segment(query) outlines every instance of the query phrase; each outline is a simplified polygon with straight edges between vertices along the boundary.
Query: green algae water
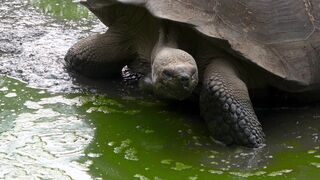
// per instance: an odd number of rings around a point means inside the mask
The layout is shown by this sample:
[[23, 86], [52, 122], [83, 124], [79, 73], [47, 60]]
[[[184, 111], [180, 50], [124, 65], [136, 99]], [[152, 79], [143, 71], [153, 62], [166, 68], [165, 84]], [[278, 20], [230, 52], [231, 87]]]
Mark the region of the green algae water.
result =
[[[105, 95], [83, 94], [68, 94], [52, 93], [27, 87], [25, 83], [6, 77], [0, 77], [0, 121], [1, 125], [0, 134], [0, 157], [1, 161], [0, 170], [0, 178], [28, 178], [32, 177], [62, 179], [93, 179], [97, 178], [108, 179], [228, 179], [254, 178], [267, 179], [281, 178], [316, 179], [320, 177], [320, 150], [319, 141], [315, 139], [319, 130], [312, 126], [313, 120], [304, 122], [301, 121], [302, 127], [286, 122], [286, 130], [278, 125], [281, 130], [273, 130], [267, 129], [268, 145], [261, 149], [253, 150], [237, 147], [227, 147], [214, 143], [210, 138], [203, 122], [193, 113], [188, 113], [152, 99], [128, 97], [109, 97]], [[296, 117], [292, 113], [284, 112], [279, 115], [271, 112], [276, 120], [285, 116]], [[290, 126], [301, 127], [297, 129]]]
[[[32, 71], [25, 71], [29, 68], [21, 68], [22, 75], [10, 74], [11, 76], [29, 80], [28, 84], [7, 76], [0, 76], [0, 179], [139, 179], [143, 180], [178, 179], [284, 179], [320, 179], [320, 141], [319, 137], [320, 125], [320, 107], [292, 109], [258, 109], [258, 115], [263, 124], [267, 139], [267, 146], [263, 148], [254, 150], [240, 147], [225, 147], [211, 139], [204, 123], [198, 115], [197, 106], [188, 106], [180, 104], [171, 105], [149, 97], [129, 95], [124, 95], [120, 92], [112, 94], [80, 93], [59, 91], [54, 93], [41, 88], [43, 83], [49, 87], [58, 87], [69, 84], [62, 81], [47, 81], [60, 78], [61, 71], [45, 74], [58, 66], [51, 67], [39, 60], [53, 61], [57, 53], [63, 54], [68, 47], [60, 46], [58, 39], [65, 41], [79, 32], [79, 28], [90, 29], [86, 24], [79, 24], [75, 32], [71, 30], [55, 33], [68, 21], [79, 21], [85, 18], [93, 18], [88, 11], [69, 0], [33, 0], [29, 3], [38, 8], [49, 19], [32, 30], [44, 29], [49, 26], [49, 30], [39, 30], [34, 37], [36, 40], [44, 38], [44, 42], [38, 42], [31, 45], [43, 55], [45, 50], [50, 55], [40, 56], [24, 46], [18, 50], [17, 55], [8, 51], [0, 51], [0, 70], [1, 74], [7, 74], [6, 67], [1, 68], [11, 58], [17, 59], [22, 58], [21, 62], [12, 64], [16, 66], [25, 61], [32, 61]], [[13, 17], [19, 17], [20, 0], [13, 0], [7, 6], [3, 4], [0, 10], [14, 8], [18, 9]], [[25, 41], [32, 41], [34, 32], [26, 35], [15, 33], [22, 37], [26, 37]], [[58, 19], [59, 25], [50, 26], [52, 21], [49, 17]], [[28, 21], [28, 29], [22, 29], [28, 33], [32, 21]], [[40, 18], [38, 13], [36, 17], [31, 13], [29, 18]], [[62, 58], [58, 55], [57, 62], [62, 62]], [[31, 83], [35, 88], [30, 88], [30, 81], [36, 83]], [[39, 36], [48, 32], [49, 36]], [[32, 81], [33, 76], [41, 76]], [[26, 56], [21, 56], [24, 52], [28, 52]], [[61, 49], [54, 51], [58, 45]], [[60, 38], [62, 33], [67, 34]], [[68, 78], [61, 76], [63, 80]], [[20, 23], [17, 19], [15, 24]], [[3, 30], [0, 35], [7, 31]], [[0, 29], [4, 27], [1, 23]], [[59, 88], [48, 88], [54, 90]], [[45, 82], [40, 81], [41, 77]]]

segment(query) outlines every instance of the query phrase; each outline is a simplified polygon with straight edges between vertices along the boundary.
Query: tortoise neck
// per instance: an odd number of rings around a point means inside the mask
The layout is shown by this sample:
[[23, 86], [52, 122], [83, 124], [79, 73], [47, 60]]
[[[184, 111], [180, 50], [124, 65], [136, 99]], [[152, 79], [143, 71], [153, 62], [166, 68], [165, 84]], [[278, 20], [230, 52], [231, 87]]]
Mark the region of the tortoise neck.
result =
[[163, 46], [174, 48], [178, 48], [178, 32], [177, 28], [170, 23], [171, 22], [166, 21], [162, 21], [160, 24], [159, 33], [159, 39], [158, 43], [162, 45]]

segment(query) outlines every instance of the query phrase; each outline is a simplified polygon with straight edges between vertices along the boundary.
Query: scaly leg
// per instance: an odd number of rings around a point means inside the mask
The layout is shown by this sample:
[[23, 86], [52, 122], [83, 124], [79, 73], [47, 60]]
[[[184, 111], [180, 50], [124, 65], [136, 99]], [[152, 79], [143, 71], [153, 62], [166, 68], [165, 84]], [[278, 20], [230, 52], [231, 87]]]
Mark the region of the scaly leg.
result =
[[211, 62], [204, 72], [203, 88], [200, 97], [200, 105], [201, 113], [207, 123], [210, 130], [213, 134], [214, 138], [228, 144], [238, 144], [250, 147], [259, 147], [263, 145], [265, 135], [254, 111], [251, 103], [246, 84], [239, 78], [239, 74], [235, 70], [234, 66], [225, 59], [218, 59]]
[[130, 42], [130, 40], [124, 37], [118, 32], [113, 31], [110, 29], [104, 34], [94, 35], [87, 38], [81, 40], [71, 47], [65, 57], [66, 65], [67, 68], [89, 77], [103, 78], [106, 77], [112, 77], [116, 75], [120, 75], [121, 70], [124, 65], [135, 58], [135, 53]]

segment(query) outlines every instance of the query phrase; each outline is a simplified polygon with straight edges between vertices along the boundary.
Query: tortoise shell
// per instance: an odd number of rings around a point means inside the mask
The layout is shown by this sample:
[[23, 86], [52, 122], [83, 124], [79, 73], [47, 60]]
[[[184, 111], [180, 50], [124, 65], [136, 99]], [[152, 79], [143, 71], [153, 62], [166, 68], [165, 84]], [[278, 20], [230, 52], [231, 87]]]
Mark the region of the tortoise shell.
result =
[[[270, 73], [295, 85], [311, 88], [320, 84], [320, 0], [216, 0], [88, 0], [86, 3], [94, 13], [102, 9], [106, 10], [109, 8], [102, 8], [122, 5], [125, 6], [132, 5], [139, 6], [146, 9], [156, 18], [165, 19], [179, 23], [188, 24], [197, 31], [209, 38], [213, 38], [222, 40], [226, 42], [224, 49], [242, 59], [252, 63]], [[104, 20], [105, 17], [99, 18], [108, 26], [108, 20]], [[108, 13], [115, 13], [115, 9]]]

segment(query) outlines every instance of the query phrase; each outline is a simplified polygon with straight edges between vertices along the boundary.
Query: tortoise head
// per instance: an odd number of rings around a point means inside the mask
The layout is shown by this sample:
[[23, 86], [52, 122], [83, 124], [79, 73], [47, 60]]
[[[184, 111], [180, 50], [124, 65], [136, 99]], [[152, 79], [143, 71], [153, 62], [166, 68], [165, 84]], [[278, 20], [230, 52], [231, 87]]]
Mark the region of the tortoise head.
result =
[[183, 100], [189, 97], [198, 83], [198, 72], [197, 65], [194, 59], [191, 55], [186, 52], [179, 49], [169, 48], [163, 48], [155, 54], [154, 59], [152, 65], [152, 77], [153, 89], [154, 93], [163, 98], [179, 100]]

